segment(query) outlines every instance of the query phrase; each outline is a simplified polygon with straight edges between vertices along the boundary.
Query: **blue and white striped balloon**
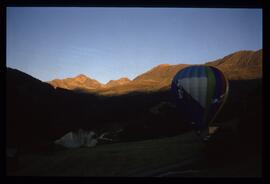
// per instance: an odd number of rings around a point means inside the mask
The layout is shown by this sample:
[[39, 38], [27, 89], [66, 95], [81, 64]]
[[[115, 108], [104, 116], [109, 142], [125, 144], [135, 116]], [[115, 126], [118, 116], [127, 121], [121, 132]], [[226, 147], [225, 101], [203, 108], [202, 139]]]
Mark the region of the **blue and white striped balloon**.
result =
[[187, 115], [188, 119], [194, 124], [196, 129], [203, 129], [207, 127], [214, 119], [222, 107], [225, 101], [228, 94], [228, 88], [229, 90], [228, 82], [223, 73], [218, 69], [214, 67], [210, 66], [198, 65], [187, 67], [179, 71], [174, 77], [172, 81], [171, 88], [176, 98], [177, 103], [179, 107], [182, 112]]

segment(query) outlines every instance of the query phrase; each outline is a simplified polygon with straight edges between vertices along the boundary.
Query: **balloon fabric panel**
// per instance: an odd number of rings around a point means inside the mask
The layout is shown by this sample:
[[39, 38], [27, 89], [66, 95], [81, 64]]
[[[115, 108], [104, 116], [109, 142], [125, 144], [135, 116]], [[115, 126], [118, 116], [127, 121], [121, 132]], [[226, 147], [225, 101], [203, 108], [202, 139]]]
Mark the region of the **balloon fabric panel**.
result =
[[207, 75], [208, 82], [207, 83], [207, 92], [206, 105], [207, 103], [203, 119], [204, 123], [208, 124], [207, 123], [209, 120], [211, 114], [212, 104], [212, 100], [215, 92], [216, 86], [216, 81], [215, 76], [211, 69], [212, 68], [206, 67], [205, 68]]
[[186, 115], [190, 121], [195, 123], [195, 129], [201, 129], [206, 128], [215, 116], [220, 107], [223, 103], [224, 99], [223, 97], [226, 91], [227, 86], [227, 82], [222, 72], [214, 67], [204, 66], [190, 66], [192, 67], [187, 67], [178, 72], [173, 79], [171, 86], [171, 88], [176, 98], [177, 105], [180, 111]]

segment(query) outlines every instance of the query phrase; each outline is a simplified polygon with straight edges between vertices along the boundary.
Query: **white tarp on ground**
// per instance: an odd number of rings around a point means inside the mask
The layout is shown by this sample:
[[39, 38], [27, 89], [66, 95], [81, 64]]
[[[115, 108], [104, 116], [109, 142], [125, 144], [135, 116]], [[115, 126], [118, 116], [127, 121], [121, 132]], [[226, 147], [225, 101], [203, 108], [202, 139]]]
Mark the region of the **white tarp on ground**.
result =
[[91, 131], [85, 131], [81, 129], [77, 132], [69, 132], [59, 139], [53, 143], [61, 145], [67, 148], [71, 148], [86, 147], [91, 147], [96, 146], [96, 145], [98, 142], [97, 138], [94, 138], [95, 134], [96, 136], [95, 132]]

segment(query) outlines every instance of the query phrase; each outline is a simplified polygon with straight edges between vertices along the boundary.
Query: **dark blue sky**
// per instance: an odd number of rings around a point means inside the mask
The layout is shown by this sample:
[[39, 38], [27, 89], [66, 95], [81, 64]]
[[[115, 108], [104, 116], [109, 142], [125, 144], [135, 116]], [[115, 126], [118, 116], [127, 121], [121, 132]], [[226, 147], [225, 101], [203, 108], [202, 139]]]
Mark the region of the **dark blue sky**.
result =
[[72, 77], [80, 74], [84, 74], [96, 79], [103, 83], [125, 76], [131, 79], [161, 63], [176, 64], [184, 63], [193, 64], [203, 63], [220, 58], [235, 51], [244, 50], [257, 50], [262, 48], [262, 11], [258, 9], [210, 9], [188, 8], [73, 8], [60, 8], [54, 7], [46, 8], [8, 7], [7, 12], [7, 66], [18, 69], [44, 81], [60, 78]]

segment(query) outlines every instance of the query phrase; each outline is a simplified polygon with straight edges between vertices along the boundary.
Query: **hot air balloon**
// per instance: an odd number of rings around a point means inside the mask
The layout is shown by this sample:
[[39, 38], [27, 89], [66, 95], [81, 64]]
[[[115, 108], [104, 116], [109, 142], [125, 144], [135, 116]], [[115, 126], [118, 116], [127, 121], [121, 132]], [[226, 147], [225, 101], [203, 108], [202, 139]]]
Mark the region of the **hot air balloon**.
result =
[[179, 71], [174, 77], [171, 84], [171, 89], [175, 97], [176, 103], [180, 111], [183, 113], [193, 126], [198, 134], [204, 130], [207, 130], [207, 136], [209, 139], [209, 125], [211, 125], [219, 112], [222, 108], [227, 98], [229, 88], [228, 81], [220, 70], [216, 68], [211, 66], [199, 65], [193, 65], [185, 68]]

